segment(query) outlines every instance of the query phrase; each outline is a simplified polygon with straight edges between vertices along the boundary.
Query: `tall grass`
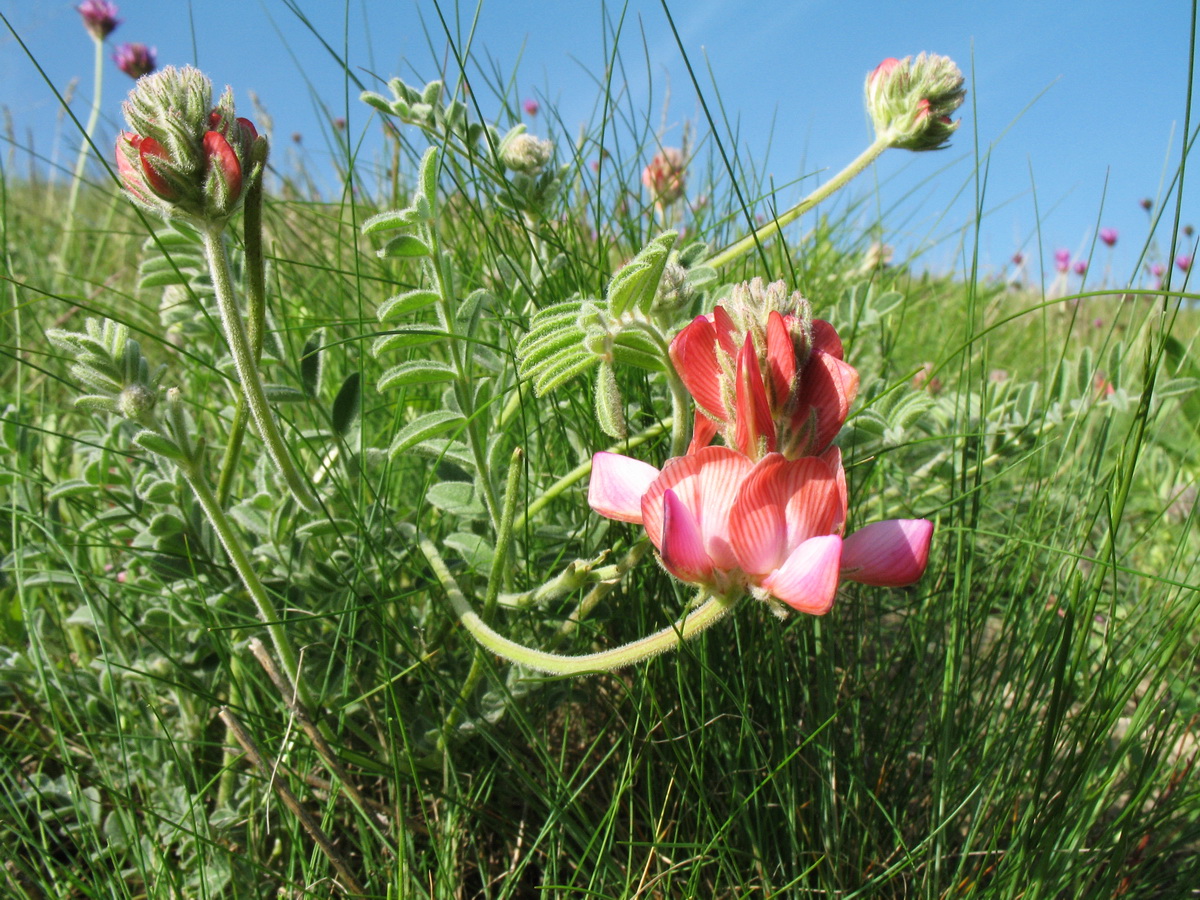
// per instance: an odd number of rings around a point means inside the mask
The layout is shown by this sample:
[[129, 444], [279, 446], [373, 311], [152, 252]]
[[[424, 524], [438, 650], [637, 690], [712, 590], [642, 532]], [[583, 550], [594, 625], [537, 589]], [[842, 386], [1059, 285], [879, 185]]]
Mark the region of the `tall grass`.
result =
[[[378, 257], [359, 227], [374, 213], [411, 204], [427, 132], [392, 121], [379, 159], [341, 158], [342, 194], [315, 195], [313, 172], [285, 169], [279, 147], [265, 207], [269, 317], [264, 359], [284, 434], [323, 505], [312, 515], [289, 499], [251, 433], [224, 504], [291, 641], [316, 708], [301, 710], [254, 655], [264, 624], [187, 485], [170, 463], [136, 445], [128, 422], [76, 409], [70, 358], [43, 336], [101, 316], [126, 327], [207, 442], [205, 473], [215, 483], [237, 396], [209, 286], [186, 237], [167, 245], [97, 169], [79, 195], [69, 259], [57, 260], [67, 191], [32, 185], [8, 168], [0, 181], [0, 243], [5, 269], [0, 569], [0, 847], [11, 897], [318, 897], [362, 893], [374, 897], [1189, 897], [1200, 883], [1197, 747], [1197, 321], [1183, 294], [1118, 288], [1063, 298], [904, 265], [863, 267], [871, 205], [846, 201], [729, 267], [679, 317], [709, 309], [723, 287], [754, 276], [784, 278], [838, 326], [864, 387], [840, 442], [847, 460], [853, 521], [921, 515], [938, 524], [927, 575], [912, 589], [846, 586], [829, 616], [779, 619], [752, 602], [676, 653], [619, 672], [569, 680], [540, 676], [481, 652], [458, 624], [420, 539], [430, 539], [469, 598], [482, 610], [495, 534], [485, 501], [469, 489], [481, 468], [499, 491], [513, 449], [523, 449], [519, 511], [613, 440], [598, 427], [587, 374], [539, 398], [516, 375], [515, 347], [537, 310], [574, 296], [591, 297], [664, 226], [637, 179], [658, 143], [650, 111], [629, 109], [603, 79], [594, 119], [578, 138], [543, 107], [563, 186], [536, 214], [506, 199], [488, 143], [443, 157], [435, 225], [476, 375], [466, 395], [429, 383], [377, 391], [381, 374], [404, 360], [451, 359], [433, 316], [380, 325], [374, 311], [387, 297], [422, 286], [414, 263]], [[592, 514], [579, 479], [518, 523], [492, 626], [527, 643], [574, 654], [617, 645], [675, 621], [691, 597], [645, 554], [613, 583], [588, 582], [539, 603], [519, 597], [579, 559], [595, 567], [626, 561], [641, 532]], [[692, 239], [722, 248], [776, 201], [765, 184], [723, 175], [728, 136], [698, 128], [687, 194], [708, 204], [667, 210]], [[669, 450], [663, 381], [640, 370], [617, 370], [630, 432], [653, 435], [631, 453], [661, 466]], [[385, 452], [405, 424], [445, 406], [471, 405], [468, 426], [394, 456]], [[508, 80], [467, 58], [473, 86], [518, 109]], [[485, 458], [463, 452], [473, 427]]]

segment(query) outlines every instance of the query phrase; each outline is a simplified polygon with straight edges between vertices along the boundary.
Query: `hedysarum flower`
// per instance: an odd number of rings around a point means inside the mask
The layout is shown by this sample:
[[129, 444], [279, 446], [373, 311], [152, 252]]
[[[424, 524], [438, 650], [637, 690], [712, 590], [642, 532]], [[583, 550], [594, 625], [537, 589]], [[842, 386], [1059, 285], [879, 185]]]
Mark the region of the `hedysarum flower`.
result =
[[956, 64], [946, 56], [922, 53], [916, 57], [889, 58], [880, 63], [867, 77], [865, 85], [866, 104], [878, 137], [886, 138], [889, 146], [918, 151], [942, 149], [959, 125], [949, 117], [959, 108], [965, 95], [963, 76]]
[[1115, 228], [1107, 227], [1099, 230], [1099, 239], [1105, 244], [1110, 247], [1114, 246], [1118, 239], [1119, 232]]
[[530, 116], [537, 116], [540, 110], [540, 106], [537, 100], [530, 98], [523, 101], [523, 109], [526, 114]]
[[657, 153], [643, 171], [641, 179], [643, 184], [652, 194], [656, 203], [662, 206], [666, 206], [676, 201], [683, 195], [686, 185], [686, 164], [681, 149], [667, 146]]
[[734, 288], [725, 307], [717, 306], [712, 314], [699, 316], [675, 336], [670, 346], [670, 357], [679, 376], [699, 407], [691, 450], [707, 445], [719, 431], [727, 444], [756, 460], [774, 450], [790, 459], [822, 453], [842, 427], [858, 387], [857, 371], [842, 360], [842, 343], [830, 323], [812, 320], [808, 305], [798, 291], [789, 295], [782, 281], [765, 286], [758, 278]]
[[84, 26], [95, 39], [102, 41], [119, 25], [121, 20], [117, 18], [118, 8], [115, 4], [106, 0], [83, 0], [76, 9], [83, 19]]
[[1088, 266], [1087, 261], [1081, 259], [1076, 261], [1073, 266], [1075, 274], [1082, 276], [1086, 274]]
[[156, 67], [156, 49], [141, 43], [126, 43], [119, 46], [113, 56], [115, 62], [119, 69], [132, 78], [138, 79], [155, 71]]
[[267, 144], [247, 119], [235, 117], [231, 92], [227, 91], [214, 109], [210, 81], [195, 68], [168, 68], [140, 80], [123, 107], [131, 130], [122, 132], [117, 141], [117, 167], [122, 184], [136, 203], [165, 216], [184, 218], [196, 224], [222, 223], [237, 209], [249, 178], [257, 175], [266, 159]]
[[1069, 270], [1071, 254], [1069, 250], [1062, 248], [1055, 251], [1055, 262], [1057, 271], [1064, 273]]
[[614, 519], [643, 525], [665, 568], [678, 579], [727, 598], [747, 589], [763, 601], [779, 601], [797, 611], [820, 615], [831, 609], [841, 577], [879, 586], [902, 586], [918, 581], [926, 567], [933, 525], [924, 519], [875, 522], [842, 539], [847, 513], [846, 483], [838, 449], [832, 448], [820, 457], [789, 459], [771, 452], [756, 463], [727, 447], [709, 447], [669, 461], [661, 472], [646, 463], [611, 453], [595, 454], [588, 502], [596, 512]]
[[1183, 272], [1188, 272], [1192, 264], [1193, 260], [1192, 256], [1188, 254], [1179, 254], [1175, 260], [1175, 265]]

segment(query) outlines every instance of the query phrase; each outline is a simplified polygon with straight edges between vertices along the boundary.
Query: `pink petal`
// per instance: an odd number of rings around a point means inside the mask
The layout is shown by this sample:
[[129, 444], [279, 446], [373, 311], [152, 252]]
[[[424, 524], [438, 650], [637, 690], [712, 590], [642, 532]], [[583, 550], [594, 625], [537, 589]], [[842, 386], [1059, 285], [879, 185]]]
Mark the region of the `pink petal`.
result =
[[730, 357], [735, 357], [738, 351], [736, 336], [737, 332], [736, 325], [723, 307], [716, 306], [711, 318], [720, 348]]
[[142, 138], [134, 144], [138, 150], [141, 167], [145, 178], [145, 182], [156, 195], [167, 200], [177, 199], [178, 193], [163, 176], [151, 161], [155, 158], [166, 161], [170, 160], [169, 154], [159, 141], [153, 138]]
[[661, 549], [661, 557], [664, 567], [683, 582], [702, 583], [712, 580], [713, 564], [705, 549], [704, 542], [697, 520], [672, 490], [667, 489], [663, 496], [663, 543]]
[[839, 360], [844, 358], [843, 344], [836, 330], [829, 322], [822, 320], [813, 320], [812, 325], [813, 344], [812, 349], [824, 351]]
[[818, 457], [825, 462], [834, 473], [838, 496], [838, 504], [832, 529], [832, 533], [842, 534], [848, 514], [848, 492], [845, 472], [842, 463], [842, 454], [840, 448], [831, 445]]
[[230, 203], [240, 197], [242, 186], [242, 173], [241, 166], [233, 149], [223, 135], [215, 131], [207, 131], [202, 138], [203, 147], [209, 169], [215, 168], [219, 171], [222, 182], [224, 182]]
[[701, 412], [697, 411], [694, 418], [694, 427], [692, 440], [688, 447], [687, 454], [692, 454], [701, 449], [710, 445], [718, 430], [718, 425]]
[[921, 577], [927, 565], [933, 523], [923, 519], [896, 519], [871, 523], [848, 537], [844, 543], [841, 563], [843, 576], [868, 585], [899, 587], [913, 583]]
[[837, 479], [826, 461], [813, 457], [790, 460], [775, 452], [764, 457], [745, 478], [730, 513], [730, 539], [740, 567], [752, 577], [764, 577], [779, 567], [800, 544], [815, 536], [829, 535], [833, 530], [840, 507]]
[[767, 452], [775, 449], [775, 427], [751, 335], [747, 333], [743, 347], [737, 357], [736, 378], [736, 428], [735, 441], [740, 451], [756, 459], [760, 453], [760, 439], [765, 438]]
[[699, 316], [675, 336], [670, 345], [669, 352], [673, 365], [690, 394], [700, 406], [719, 420], [728, 420], [728, 415], [721, 397], [721, 370], [717, 353], [717, 334], [712, 322], [704, 316]]
[[838, 584], [839, 559], [842, 553], [842, 539], [836, 535], [823, 535], [804, 541], [789, 556], [782, 566], [761, 582], [763, 586], [770, 594], [798, 611], [815, 615], [823, 615], [832, 607]]
[[594, 511], [608, 518], [638, 524], [642, 523], [642, 498], [659, 474], [659, 470], [650, 464], [614, 453], [600, 452], [594, 454], [588, 499], [589, 504]]
[[791, 334], [783, 317], [776, 311], [771, 311], [768, 316], [766, 334], [768, 367], [772, 389], [772, 399], [776, 408], [781, 407], [791, 392], [796, 370], [796, 353]]
[[663, 546], [663, 498], [666, 491], [671, 489], [677, 498], [694, 516], [707, 553], [716, 569], [731, 570], [737, 566], [736, 558], [729, 544], [729, 513], [739, 486], [753, 464], [747, 457], [727, 447], [709, 446], [689, 455], [671, 459], [643, 497], [641, 504], [642, 520], [651, 541], [661, 553]]
[[845, 420], [858, 389], [859, 379], [856, 369], [824, 350], [814, 350], [802, 371], [798, 405], [792, 420], [793, 430], [812, 429], [810, 446], [798, 448], [801, 454], [821, 452], [836, 437]]

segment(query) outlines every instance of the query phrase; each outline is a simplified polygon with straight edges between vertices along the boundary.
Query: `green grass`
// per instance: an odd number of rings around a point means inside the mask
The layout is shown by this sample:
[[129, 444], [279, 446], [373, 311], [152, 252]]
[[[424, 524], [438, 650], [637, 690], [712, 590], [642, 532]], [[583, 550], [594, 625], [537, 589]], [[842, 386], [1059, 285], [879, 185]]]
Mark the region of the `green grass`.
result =
[[[928, 573], [915, 587], [889, 590], [846, 584], [828, 617], [778, 619], [753, 601], [677, 652], [610, 675], [545, 678], [480, 652], [454, 616], [417, 538], [432, 538], [468, 599], [482, 611], [488, 586], [528, 592], [578, 559], [617, 562], [637, 544], [641, 529], [601, 519], [586, 506], [586, 478], [568, 487], [517, 528], [500, 583], [488, 578], [494, 528], [478, 496], [448, 499], [444, 483], [470, 484], [478, 470], [499, 495], [512, 450], [523, 449], [518, 513], [610, 439], [596, 423], [589, 374], [538, 398], [518, 377], [514, 349], [536, 310], [575, 296], [600, 298], [611, 275], [662, 226], [637, 180], [656, 143], [647, 110], [602, 110], [577, 149], [558, 136], [563, 188], [534, 213], [509, 196], [486, 149], [444, 153], [435, 226], [460, 303], [480, 288], [488, 293], [470, 327], [471, 390], [447, 400], [439, 383], [376, 390], [383, 372], [405, 360], [452, 360], [447, 339], [371, 352], [376, 336], [401, 324], [437, 324], [429, 310], [383, 326], [374, 311], [388, 297], [426, 284], [418, 264], [379, 257], [359, 226], [374, 213], [412, 203], [425, 132], [406, 124], [379, 160], [341, 160], [343, 177], [360, 188], [336, 201], [314, 197], [304, 172], [274, 178], [267, 200], [268, 305], [267, 380], [294, 390], [276, 409], [294, 456], [323, 498], [316, 515], [291, 501], [250, 433], [225, 506], [300, 660], [320, 736], [304, 724], [249, 648], [269, 634], [192, 493], [171, 463], [135, 445], [129, 422], [76, 409], [72, 359], [43, 335], [103, 316], [126, 325], [166, 387], [179, 387], [190, 428], [207, 439], [203, 474], [215, 485], [237, 398], [217, 315], [200, 277], [170, 288], [140, 286], [139, 268], [163, 255], [147, 238], [161, 224], [141, 217], [97, 169], [80, 195], [69, 259], [58, 259], [66, 195], [4, 171], [0, 212], [5, 294], [0, 436], [0, 846], [7, 897], [337, 897], [335, 859], [372, 897], [1186, 897], [1200, 881], [1200, 792], [1196, 789], [1198, 621], [1196, 314], [1178, 294], [1058, 298], [896, 266], [858, 273], [870, 230], [850, 200], [802, 222], [804, 236], [741, 259], [679, 314], [680, 323], [711, 306], [722, 287], [755, 276], [784, 277], [838, 326], [864, 386], [840, 442], [847, 457], [853, 523], [924, 515], [937, 523]], [[646, 555], [565, 636], [559, 632], [591, 589], [489, 614], [496, 629], [533, 646], [577, 654], [614, 646], [670, 624], [691, 597]], [[711, 202], [674, 222], [716, 250], [744, 234], [743, 198], [763, 198], [763, 185], [722, 177], [717, 135], [699, 141], [688, 194]], [[448, 404], [467, 405], [482, 458], [386, 450], [405, 423]], [[671, 408], [662, 377], [617, 367], [631, 434], [656, 426]], [[326, 854], [275, 790], [285, 784], [332, 844]], [[230, 709], [266, 757], [254, 765], [217, 709]], [[668, 455], [669, 432], [632, 451], [659, 466]], [[319, 329], [320, 373], [301, 359]], [[939, 385], [911, 383], [925, 362]], [[187, 276], [188, 247], [171, 249]], [[601, 179], [588, 166], [604, 146]]]

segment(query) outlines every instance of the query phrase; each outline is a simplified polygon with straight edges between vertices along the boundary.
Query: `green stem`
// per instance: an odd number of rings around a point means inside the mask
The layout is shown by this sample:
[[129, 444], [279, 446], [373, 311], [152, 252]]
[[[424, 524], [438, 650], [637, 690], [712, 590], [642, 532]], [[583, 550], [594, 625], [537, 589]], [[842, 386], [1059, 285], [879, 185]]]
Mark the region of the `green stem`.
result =
[[[427, 538], [421, 538], [420, 544], [461, 623], [481, 645], [511, 662], [554, 675], [574, 675], [619, 669], [677, 648], [685, 641], [701, 633], [723, 617], [736, 605], [737, 599], [714, 595], [685, 616], [666, 628], [640, 639], [610, 650], [575, 656], [563, 656], [529, 648], [505, 638], [487, 626], [469, 604], [433, 543]], [[707, 593], [702, 589], [697, 599]]]
[[[263, 197], [262, 176], [261, 171], [247, 189], [243, 205], [243, 219], [248, 335], [252, 357], [257, 366], [261, 358], [265, 328], [265, 266], [262, 248], [262, 207]], [[240, 458], [249, 412], [244, 397], [239, 395], [218, 479], [217, 497], [223, 507], [227, 505], [232, 489], [233, 476]]]
[[894, 136], [889, 133], [879, 134], [870, 146], [832, 179], [814, 191], [799, 203], [761, 228], [726, 248], [707, 260], [704, 264], [715, 268], [728, 264], [781, 231], [787, 225], [841, 188], [858, 175], [891, 145]]
[[307, 482], [296, 467], [290, 456], [267, 400], [261, 379], [235, 299], [227, 255], [221, 240], [221, 227], [210, 225], [203, 229], [205, 248], [225, 334], [247, 405], [270, 456], [293, 494], [305, 508], [316, 512], [320, 507]]
[[69, 193], [62, 244], [59, 253], [59, 270], [65, 270], [75, 229], [74, 218], [79, 190], [84, 174], [101, 108], [101, 102], [104, 60], [102, 39], [92, 35], [95, 50], [94, 63], [93, 100], [82, 142], [79, 149]]
[[267, 629], [275, 649], [300, 702], [309, 709], [316, 709], [308, 684], [301, 678], [298, 657], [291, 644], [286, 630], [264, 586], [257, 576], [250, 559], [218, 500], [207, 483], [195, 469], [194, 464], [179, 463], [181, 471], [196, 497], [242, 582], [253, 601], [260, 617]]

